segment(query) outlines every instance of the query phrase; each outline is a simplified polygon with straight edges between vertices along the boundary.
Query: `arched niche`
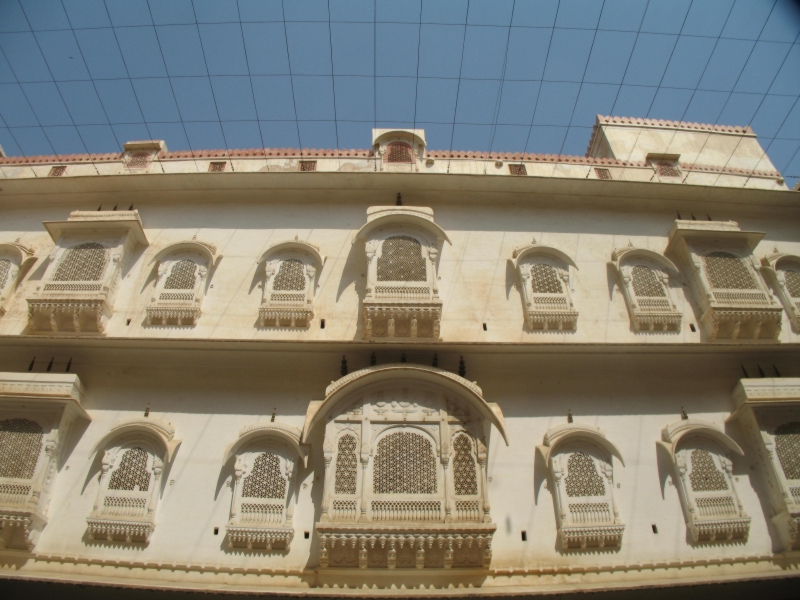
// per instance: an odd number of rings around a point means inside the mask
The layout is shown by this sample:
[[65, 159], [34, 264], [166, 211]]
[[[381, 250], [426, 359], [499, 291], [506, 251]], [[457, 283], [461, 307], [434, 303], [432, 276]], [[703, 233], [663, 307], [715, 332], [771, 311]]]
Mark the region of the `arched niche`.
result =
[[[492, 424], [505, 439], [504, 421], [499, 406], [486, 402], [478, 386], [454, 374], [432, 367], [402, 363], [371, 367], [349, 374], [327, 387], [325, 400], [310, 404], [303, 433], [303, 441], [323, 427], [325, 472], [322, 512], [317, 528], [321, 538], [320, 562], [323, 567], [344, 566], [370, 568], [393, 568], [397, 566], [487, 568], [491, 559], [491, 539], [496, 527], [491, 518], [487, 490], [488, 442]], [[340, 543], [345, 532], [351, 534], [352, 545]], [[441, 534], [443, 525], [456, 537]], [[463, 547], [452, 542], [458, 539], [469, 541]]]
[[658, 332], [681, 331], [682, 313], [678, 309], [670, 285], [670, 279], [679, 277], [678, 269], [671, 261], [661, 254], [648, 249], [629, 247], [613, 250], [610, 265], [617, 275], [630, 317], [635, 331]]
[[194, 239], [171, 244], [155, 254], [151, 262], [157, 267], [157, 276], [153, 293], [146, 309], [148, 325], [165, 325], [190, 326], [195, 325], [202, 313], [202, 303], [209, 285], [215, 261], [219, 259], [215, 245]]
[[761, 261], [761, 271], [776, 293], [780, 300], [795, 331], [800, 332], [800, 256], [782, 253], [776, 253], [763, 257]]
[[318, 278], [326, 260], [317, 246], [296, 238], [275, 244], [265, 251], [259, 259], [259, 264], [264, 263], [264, 280], [261, 306], [259, 310], [259, 326], [286, 327], [309, 327], [314, 315], [314, 300]]
[[614, 492], [614, 457], [624, 465], [621, 453], [600, 428], [587, 424], [569, 423], [551, 429], [545, 434], [543, 444], [536, 449], [543, 457], [550, 471], [552, 490], [562, 550], [583, 550], [587, 548], [620, 548], [625, 527], [620, 518]]
[[670, 457], [675, 485], [682, 507], [686, 523], [694, 542], [716, 542], [747, 538], [749, 534], [750, 518], [745, 511], [737, 492], [732, 471], [731, 454], [744, 455], [743, 451], [735, 441], [725, 434], [719, 426], [708, 421], [686, 418], [666, 426], [662, 431], [662, 439], [658, 444]]
[[147, 417], [139, 419], [127, 419], [114, 424], [108, 434], [96, 444], [92, 454], [102, 451], [102, 467], [97, 495], [91, 513], [87, 519], [89, 539], [111, 542], [148, 544], [156, 525], [156, 510], [163, 488], [163, 475], [165, 466], [170, 464], [180, 443], [174, 436], [175, 431], [173, 425], [154, 418]]
[[232, 492], [230, 514], [227, 530], [227, 540], [229, 549], [237, 548], [288, 551], [294, 534], [293, 516], [297, 498], [297, 472], [305, 463], [307, 456], [306, 448], [300, 444], [301, 432], [292, 426], [276, 422], [267, 422], [244, 426], [237, 440], [229, 445], [225, 452], [224, 464], [235, 458], [234, 476], [231, 485]]
[[575, 330], [577, 326], [578, 312], [575, 308], [572, 293], [575, 274], [578, 269], [574, 261], [568, 254], [554, 247], [535, 243], [517, 248], [512, 253], [511, 262], [517, 274], [526, 324], [530, 330], [550, 331]]
[[17, 242], [0, 244], [0, 318], [4, 315], [18, 287], [25, 275], [36, 260], [33, 249]]

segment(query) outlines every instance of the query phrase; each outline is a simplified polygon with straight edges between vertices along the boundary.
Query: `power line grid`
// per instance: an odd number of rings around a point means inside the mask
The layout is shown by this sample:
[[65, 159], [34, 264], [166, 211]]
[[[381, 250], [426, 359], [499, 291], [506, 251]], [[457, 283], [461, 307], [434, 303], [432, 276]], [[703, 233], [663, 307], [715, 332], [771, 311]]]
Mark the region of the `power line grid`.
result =
[[[509, 143], [498, 130], [526, 132], [523, 151], [569, 151], [570, 131], [585, 131], [589, 137], [588, 112], [615, 115], [618, 110], [636, 113], [636, 109], [617, 107], [626, 104], [622, 97], [636, 91], [642, 97], [652, 93], [643, 118], [659, 118], [662, 114], [652, 114], [662, 91], [689, 95], [685, 105], [677, 108], [682, 120], [692, 116], [697, 98], [715, 94], [726, 97], [712, 123], [717, 124], [731, 106], [740, 113], [757, 103], [746, 122], [751, 125], [757, 120], [772, 119], [774, 133], [761, 139], [765, 156], [773, 146], [783, 153], [782, 158], [772, 160], [781, 170], [792, 169], [800, 148], [800, 133], [794, 125], [800, 91], [786, 85], [776, 88], [775, 83], [790, 76], [800, 45], [800, 18], [794, 26], [793, 41], [764, 36], [780, 4], [778, 0], [773, 2], [756, 36], [736, 30], [726, 34], [734, 12], [752, 8], [745, 0], [732, 1], [715, 36], [694, 26], [685, 31], [696, 2], [690, 1], [677, 33], [657, 32], [647, 18], [655, 4], [650, 0], [641, 0], [641, 15], [630, 26], [608, 27], [606, 23], [618, 24], [614, 19], [603, 20], [608, 8], [605, 0], [597, 3], [596, 21], [574, 21], [578, 7], [568, 0], [555, 0], [552, 22], [542, 20], [532, 24], [518, 18], [527, 9], [513, 0], [507, 20], [491, 22], [481, 10], [480, 0], [466, 0], [462, 17], [425, 18], [425, 8], [432, 5], [421, 2], [417, 13], [399, 17], [389, 14], [374, 1], [370, 15], [361, 15], [349, 10], [344, 17], [334, 13], [330, 1], [323, 11], [306, 10], [297, 18], [297, 9], [282, 0], [279, 11], [257, 19], [248, 14], [245, 19], [239, 0], [235, 1], [233, 10], [212, 21], [205, 20], [194, 1], [190, 2], [192, 17], [185, 21], [165, 19], [162, 6], [155, 10], [151, 2], [146, 2], [146, 22], [125, 22], [103, 1], [107, 25], [75, 23], [70, 14], [70, 0], [60, 0], [65, 16], [63, 23], [36, 29], [25, 10], [33, 6], [26, 0], [9, 0], [19, 4], [26, 22], [4, 29], [18, 36], [24, 34], [32, 39], [46, 69], [35, 70], [34, 77], [14, 66], [20, 62], [6, 34], [0, 32], [0, 58], [9, 65], [6, 85], [19, 91], [21, 107], [33, 116], [27, 120], [10, 118], [0, 102], [0, 127], [9, 145], [22, 154], [33, 145], [31, 131], [39, 131], [46, 148], [63, 163], [64, 147], [55, 137], [65, 125], [55, 126], [42, 117], [43, 101], [35, 95], [36, 84], [53, 84], [69, 125], [80, 145], [66, 154], [82, 151], [90, 154], [100, 142], [87, 133], [88, 124], [76, 120], [61, 87], [66, 85], [88, 83], [94, 90], [100, 109], [90, 127], [102, 126], [108, 130], [118, 149], [121, 141], [119, 128], [142, 127], [151, 140], [166, 126], [180, 126], [197, 170], [196, 151], [209, 149], [210, 143], [202, 144], [188, 129], [216, 124], [221, 134], [225, 156], [230, 159], [232, 146], [226, 126], [247, 126], [253, 121], [228, 109], [224, 118], [208, 61], [215, 51], [201, 33], [200, 26], [235, 25], [239, 35], [234, 41], [243, 47], [249, 100], [252, 104], [260, 156], [267, 145], [286, 145], [276, 140], [274, 131], [286, 131], [281, 124], [291, 124], [302, 157], [313, 147], [323, 147], [332, 141], [339, 148], [342, 144], [342, 126], [348, 123], [350, 134], [365, 125], [396, 127], [408, 118], [407, 126], [449, 129], [449, 156], [453, 155], [455, 142], [465, 136], [471, 126], [486, 132], [486, 141], [475, 139], [470, 145], [474, 150], [486, 145], [487, 153], [504, 150], [503, 145]], [[595, 55], [598, 32], [634, 34], [622, 75], [612, 84], [597, 75], [589, 65]], [[351, 58], [335, 48], [333, 36], [333, 24], [345, 26], [365, 24], [372, 24], [371, 73], [350, 69]], [[416, 64], [412, 74], [378, 62], [378, 55], [386, 43], [385, 28], [401, 25], [414, 26], [417, 35]], [[462, 28], [460, 49], [453, 53], [453, 70], [431, 74], [430, 67], [423, 72], [421, 65], [430, 62], [431, 56], [423, 52], [423, 25], [437, 27], [439, 32], [449, 28]], [[497, 68], [490, 73], [476, 73], [465, 64], [469, 31], [504, 30], [505, 48], [486, 48], [487, 53], [497, 52]], [[674, 63], [676, 50], [683, 41], [710, 42], [711, 48], [694, 85], [667, 80], [667, 73]], [[657, 35], [671, 42], [671, 50], [655, 85], [628, 78], [637, 59], [647, 48], [641, 40], [653, 40]], [[70, 33], [81, 61], [89, 77], [64, 76], [53, 68], [52, 49], [46, 46], [47, 37], [57, 32]], [[574, 76], [564, 75], [555, 67], [560, 57], [552, 55], [556, 32], [585, 35], [589, 50]], [[170, 28], [191, 27], [196, 34], [197, 54], [203, 66], [199, 73], [187, 73], [174, 66], [187, 57], [174, 57], [164, 44]], [[732, 85], [704, 84], [704, 78], [720, 66], [717, 56], [721, 43], [749, 45], [748, 53]], [[389, 106], [392, 99], [379, 95], [379, 81], [393, 82], [413, 79], [413, 116], [388, 119], [381, 106]], [[289, 25], [296, 27], [313, 24], [327, 26], [325, 72], [309, 70], [313, 62], [303, 45], [314, 45], [315, 39], [290, 42]], [[113, 45], [108, 49], [120, 57], [120, 70], [116, 73], [94, 73], [91, 64], [95, 59], [82, 46], [86, 37], [108, 32]], [[176, 91], [176, 84], [193, 78], [208, 81], [208, 102], [214, 112], [198, 117]], [[548, 43], [540, 48], [541, 72], [515, 70], [510, 74], [507, 68], [529, 58], [510, 44], [514, 32], [526, 40], [545, 34]], [[773, 55], [783, 57], [768, 86], [762, 89], [750, 82], [742, 86], [747, 70], [764, 57], [760, 44], [769, 45]], [[163, 81], [178, 118], [144, 113], [143, 103], [152, 101], [141, 94], [142, 86]], [[152, 56], [162, 67], [147, 72], [138, 64], [132, 65], [131, 36], [152, 31], [156, 53]], [[309, 114], [309, 105], [320, 99], [308, 98], [309, 85], [323, 78], [331, 82], [333, 116]], [[265, 57], [246, 35], [246, 28], [262, 28], [276, 26], [283, 32], [282, 49], [273, 44]], [[352, 93], [342, 78], [372, 80], [372, 114], [352, 108]], [[139, 113], [125, 113], [126, 118], [120, 118], [114, 100], [102, 92], [105, 85], [129, 83], [133, 103]], [[564, 120], [551, 122], [540, 116], [552, 111], [552, 96], [543, 95], [544, 85], [578, 84], [573, 95], [559, 96], [556, 101], [564, 105]], [[287, 95], [284, 102], [291, 108], [291, 119], [274, 96], [267, 101], [258, 96], [255, 78], [268, 87], [285, 78]], [[447, 111], [447, 98], [420, 98], [421, 81], [442, 86], [449, 82], [454, 88], [451, 110]], [[616, 87], [612, 102], [588, 102], [591, 110], [580, 104], [588, 85]], [[503, 120], [504, 107], [520, 100], [531, 102], [530, 117], [524, 126], [518, 119]], [[505, 90], [506, 82], [535, 84], [537, 90], [528, 98], [515, 98]], [[481, 111], [472, 110], [474, 98], [464, 97], [466, 81], [477, 83], [478, 88], [470, 87], [469, 97], [477, 88], [488, 94]], [[445, 102], [437, 115], [449, 112], [453, 117], [443, 119], [428, 113], [420, 119], [418, 106]], [[768, 102], [780, 101], [792, 105], [785, 115], [777, 115], [766, 108]], [[326, 143], [322, 138], [324, 128], [304, 129], [301, 125], [320, 125], [331, 124], [333, 136]], [[286, 73], [269, 65], [285, 59]], [[214, 73], [218, 79], [235, 75]], [[409, 44], [409, 56], [414, 55], [413, 44]], [[534, 136], [534, 129], [544, 134]]]

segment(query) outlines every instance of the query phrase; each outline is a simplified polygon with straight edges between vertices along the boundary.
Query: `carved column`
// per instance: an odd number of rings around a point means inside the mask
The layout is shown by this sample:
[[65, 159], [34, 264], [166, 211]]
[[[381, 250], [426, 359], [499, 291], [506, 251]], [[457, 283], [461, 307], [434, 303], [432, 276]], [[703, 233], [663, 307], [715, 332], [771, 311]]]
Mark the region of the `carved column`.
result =
[[296, 475], [295, 463], [291, 460], [287, 460], [286, 472], [287, 480], [289, 483], [289, 492], [287, 496], [286, 518], [285, 523], [287, 525], [293, 525], [294, 502], [294, 498], [296, 487], [296, 482], [293, 476]]
[[425, 551], [424, 544], [425, 542], [424, 537], [420, 536], [415, 540], [417, 547], [416, 554], [415, 567], [418, 569], [423, 569], [425, 566]]
[[396, 541], [394, 537], [389, 539], [389, 549], [387, 553], [387, 569], [396, 569], [396, 551], [395, 547]]
[[320, 536], [320, 568], [327, 568], [329, 565], [329, 551], [327, 545], [329, 536], [324, 534]]
[[475, 439], [478, 447], [478, 461], [481, 480], [483, 519], [484, 522], [491, 522], [490, 511], [490, 506], [488, 494], [487, 458], [487, 448], [481, 439]]

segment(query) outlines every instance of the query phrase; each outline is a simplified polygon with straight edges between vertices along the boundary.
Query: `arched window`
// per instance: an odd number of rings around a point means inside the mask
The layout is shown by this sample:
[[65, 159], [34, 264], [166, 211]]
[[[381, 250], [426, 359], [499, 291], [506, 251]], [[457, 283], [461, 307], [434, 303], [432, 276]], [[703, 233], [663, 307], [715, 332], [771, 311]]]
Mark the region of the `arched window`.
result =
[[9, 279], [9, 275], [11, 271], [12, 264], [10, 260], [6, 259], [0, 259], [0, 292], [4, 289]]
[[737, 289], [746, 290], [759, 289], [757, 283], [742, 259], [728, 252], [716, 251], [706, 255], [703, 259], [706, 274], [712, 289]]
[[476, 464], [471, 443], [466, 435], [462, 434], [456, 436], [453, 442], [454, 457], [453, 460], [453, 472], [455, 492], [457, 496], [463, 496], [478, 495], [478, 489], [476, 471]]
[[565, 486], [568, 497], [576, 497], [604, 496], [606, 491], [605, 485], [602, 478], [598, 472], [597, 466], [592, 458], [584, 452], [575, 452], [569, 456], [567, 463], [567, 475], [565, 479]]
[[356, 440], [354, 436], [350, 434], [346, 434], [339, 439], [335, 474], [335, 493], [340, 494], [355, 495], [357, 488], [357, 468], [358, 462], [356, 452]]
[[378, 443], [373, 472], [373, 491], [377, 494], [437, 494], [436, 462], [430, 441], [422, 435], [409, 432], [396, 432], [383, 437]]
[[196, 283], [196, 275], [198, 266], [193, 260], [184, 259], [175, 262], [172, 267], [169, 274], [164, 283], [163, 289], [168, 290], [194, 290]]
[[513, 262], [518, 272], [519, 280], [518, 286], [523, 304], [526, 324], [530, 330], [553, 331], [574, 330], [577, 324], [578, 312], [574, 309], [571, 286], [571, 266], [574, 270], [574, 261], [557, 249], [535, 245], [514, 249]]
[[103, 278], [109, 258], [107, 249], [99, 243], [84, 243], [77, 246], [66, 249], [52, 278], [53, 281], [99, 281]]
[[0, 478], [27, 479], [32, 479], [42, 449], [43, 431], [40, 425], [30, 420], [19, 418], [0, 421]]
[[395, 282], [406, 281], [419, 281], [423, 282], [427, 280], [426, 261], [422, 254], [422, 246], [418, 240], [409, 236], [394, 236], [385, 240], [382, 245], [382, 252], [378, 259], [377, 266], [377, 281], [391, 281]]
[[250, 474], [243, 479], [242, 498], [257, 498], [284, 499], [286, 494], [287, 481], [281, 472], [279, 458], [273, 453], [262, 453], [255, 459], [253, 468]]
[[[775, 432], [775, 442], [776, 452], [786, 479], [791, 480], [800, 480], [800, 422], [791, 422], [780, 425]], [[798, 494], [800, 497], [800, 490]]]
[[632, 279], [632, 284], [635, 295], [639, 298], [666, 298], [667, 296], [663, 285], [656, 275], [652, 268], [642, 265], [636, 265], [631, 269]]
[[137, 491], [145, 492], [149, 490], [151, 475], [147, 470], [148, 456], [147, 452], [138, 446], [125, 451], [118, 467], [112, 471], [111, 477], [108, 488], [110, 490]]
[[302, 261], [293, 258], [289, 258], [281, 262], [273, 284], [273, 290], [278, 291], [304, 291], [306, 288], [306, 279], [304, 265]]
[[162, 451], [158, 450], [139, 434], [120, 438], [105, 450], [102, 461], [102, 469], [98, 493], [93, 510], [87, 520], [90, 538], [112, 541], [147, 543], [155, 526], [155, 513], [161, 490], [161, 477], [163, 469]]
[[413, 159], [413, 155], [411, 146], [403, 142], [396, 141], [388, 144], [387, 149], [387, 162], [392, 163], [411, 163]]
[[790, 297], [795, 298], [800, 298], [800, 272], [789, 269], [784, 269], [783, 272], [787, 291]]
[[691, 467], [689, 479], [691, 485], [692, 491], [697, 492], [720, 491], [727, 491], [729, 488], [723, 472], [719, 468], [711, 454], [706, 450], [697, 448], [691, 451], [690, 457]]

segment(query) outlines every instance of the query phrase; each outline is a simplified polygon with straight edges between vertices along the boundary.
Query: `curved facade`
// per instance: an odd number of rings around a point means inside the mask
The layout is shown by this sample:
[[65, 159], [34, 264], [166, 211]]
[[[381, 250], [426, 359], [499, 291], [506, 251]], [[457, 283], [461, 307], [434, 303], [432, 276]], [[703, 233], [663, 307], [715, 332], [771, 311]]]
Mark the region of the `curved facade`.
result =
[[[194, 156], [168, 152], [163, 142], [145, 142], [108, 157], [1, 159], [0, 250], [0, 576], [70, 579], [184, 589], [367, 595], [377, 588], [422, 595], [454, 588], [507, 594], [784, 577], [800, 564], [800, 381], [796, 295], [800, 278], [800, 213], [797, 192], [787, 190], [749, 129], [599, 117], [586, 158], [428, 151], [424, 132], [376, 130], [371, 151], [224, 151]], [[65, 166], [57, 180], [46, 177], [52, 166]]]

